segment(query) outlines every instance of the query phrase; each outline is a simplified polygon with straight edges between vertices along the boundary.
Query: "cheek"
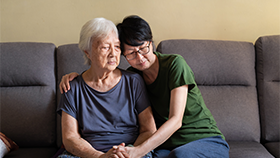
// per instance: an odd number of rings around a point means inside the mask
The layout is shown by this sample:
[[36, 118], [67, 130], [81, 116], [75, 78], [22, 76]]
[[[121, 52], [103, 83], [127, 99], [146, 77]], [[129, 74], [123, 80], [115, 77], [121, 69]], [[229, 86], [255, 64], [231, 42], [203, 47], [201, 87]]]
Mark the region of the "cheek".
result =
[[116, 61], [118, 62], [117, 65], [119, 65], [120, 61], [120, 54], [116, 56]]
[[136, 62], [135, 61], [137, 60], [127, 60], [129, 64], [133, 67], [136, 67]]

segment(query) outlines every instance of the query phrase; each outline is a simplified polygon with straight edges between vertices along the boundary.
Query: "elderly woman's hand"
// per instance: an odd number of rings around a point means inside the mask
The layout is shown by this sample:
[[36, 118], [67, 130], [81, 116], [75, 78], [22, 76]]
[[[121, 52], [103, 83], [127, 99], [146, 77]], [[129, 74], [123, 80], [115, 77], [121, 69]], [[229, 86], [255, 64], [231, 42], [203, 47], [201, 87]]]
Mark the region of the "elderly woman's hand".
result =
[[[113, 148], [117, 150], [114, 150], [115, 153], [120, 152], [124, 152], [130, 157], [128, 158], [139, 158], [143, 157], [144, 156], [140, 156], [142, 155], [138, 153], [139, 149], [137, 149], [137, 147], [130, 146], [126, 146], [126, 148], [123, 144], [122, 146], [118, 145], [120, 146], [114, 146]], [[129, 157], [125, 157], [126, 158], [127, 158]]]
[[121, 144], [117, 146], [112, 146], [114, 147], [107, 152], [108, 153], [103, 154], [100, 158], [130, 158], [128, 154], [124, 149], [125, 144], [123, 143], [121, 143]]
[[72, 72], [72, 73], [64, 75], [62, 78], [60, 83], [59, 86], [61, 94], [63, 94], [64, 91], [66, 93], [69, 89], [70, 91], [70, 86], [69, 82], [73, 80], [73, 79], [79, 75], [78, 73], [74, 72]]

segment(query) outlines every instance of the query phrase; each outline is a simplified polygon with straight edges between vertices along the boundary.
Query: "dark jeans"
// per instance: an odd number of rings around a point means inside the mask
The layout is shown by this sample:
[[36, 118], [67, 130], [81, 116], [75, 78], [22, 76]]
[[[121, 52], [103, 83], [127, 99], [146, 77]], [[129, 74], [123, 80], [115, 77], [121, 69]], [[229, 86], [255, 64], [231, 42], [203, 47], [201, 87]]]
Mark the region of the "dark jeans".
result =
[[154, 154], [154, 158], [229, 158], [229, 147], [228, 143], [219, 136], [214, 136], [216, 137], [212, 137], [200, 139], [186, 144], [178, 147], [172, 150], [168, 150], [164, 149], [155, 150]]

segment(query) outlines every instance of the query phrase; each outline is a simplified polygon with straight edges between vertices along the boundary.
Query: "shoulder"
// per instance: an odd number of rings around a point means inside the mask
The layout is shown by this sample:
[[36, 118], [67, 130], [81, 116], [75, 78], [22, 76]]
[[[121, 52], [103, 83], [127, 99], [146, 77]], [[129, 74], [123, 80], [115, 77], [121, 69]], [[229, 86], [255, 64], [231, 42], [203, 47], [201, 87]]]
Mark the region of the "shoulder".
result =
[[123, 80], [126, 80], [130, 82], [140, 82], [142, 83], [143, 82], [143, 78], [140, 76], [141, 75], [133, 71], [129, 70], [121, 70], [123, 78], [125, 79]]
[[183, 68], [185, 67], [189, 67], [185, 60], [181, 55], [177, 54], [162, 54], [158, 52], [155, 52], [155, 53], [157, 56], [159, 60], [161, 67], [161, 68], [165, 68], [170, 70], [174, 70], [172, 69], [179, 67]]
[[185, 62], [185, 60], [181, 55], [177, 54], [162, 54], [159, 52], [154, 52], [157, 56], [159, 60], [165, 63], [171, 63], [169, 64], [174, 63], [175, 63], [179, 61], [179, 62], [183, 62], [181, 61]]
[[143, 78], [137, 73], [133, 71], [129, 70], [121, 70], [123, 76], [128, 78], [132, 78], [141, 79]]
[[79, 90], [80, 89], [83, 82], [82, 76], [80, 75], [78, 76], [71, 81], [69, 82], [70, 88], [69, 92], [68, 90], [66, 94], [71, 94]]
[[127, 71], [139, 74], [141, 77], [142, 75], [142, 71], [139, 70], [134, 68], [131, 66], [129, 67], [128, 67], [126, 71]]

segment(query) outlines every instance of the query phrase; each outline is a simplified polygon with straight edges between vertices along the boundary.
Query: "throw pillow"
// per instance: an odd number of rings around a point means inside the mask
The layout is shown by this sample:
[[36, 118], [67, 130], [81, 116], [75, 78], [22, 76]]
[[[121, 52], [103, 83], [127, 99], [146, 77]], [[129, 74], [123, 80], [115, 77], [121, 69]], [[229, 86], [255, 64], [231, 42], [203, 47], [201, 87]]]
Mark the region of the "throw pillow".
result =
[[7, 137], [7, 136], [0, 132], [0, 156], [1, 158], [8, 153], [14, 150], [17, 150], [19, 148], [17, 144]]

